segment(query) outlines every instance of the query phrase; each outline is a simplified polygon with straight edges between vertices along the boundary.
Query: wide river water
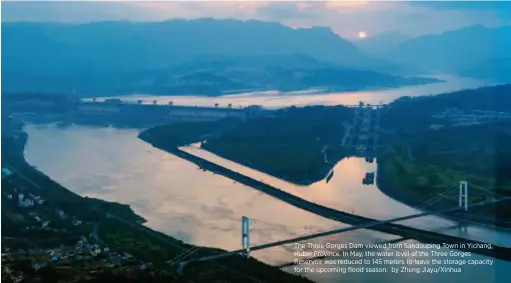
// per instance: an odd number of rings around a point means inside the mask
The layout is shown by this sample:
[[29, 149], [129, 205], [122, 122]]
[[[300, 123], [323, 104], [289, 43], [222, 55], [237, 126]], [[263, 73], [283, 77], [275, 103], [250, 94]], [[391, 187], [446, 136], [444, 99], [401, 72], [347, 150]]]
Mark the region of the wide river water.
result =
[[[275, 108], [291, 106], [320, 105], [330, 105], [349, 104], [354, 105], [361, 101], [372, 104], [388, 103], [402, 96], [409, 96], [432, 95], [446, 92], [479, 87], [491, 83], [486, 81], [450, 76], [442, 75], [433, 77], [446, 81], [440, 83], [379, 90], [369, 90], [346, 92], [322, 93], [317, 90], [300, 91], [283, 93], [275, 91], [250, 92], [238, 94], [226, 95], [218, 97], [210, 97], [189, 95], [185, 96], [159, 96], [140, 94], [118, 97], [107, 97], [97, 98], [97, 102], [110, 98], [119, 98], [125, 101], [136, 103], [140, 99], [144, 104], [149, 104], [156, 100], [158, 104], [167, 104], [171, 101], [176, 105], [208, 106], [213, 107], [216, 102], [221, 107], [226, 107], [229, 103], [235, 108], [253, 105], [260, 105], [266, 108]], [[84, 99], [89, 101], [93, 99]]]
[[[348, 226], [299, 209], [225, 177], [201, 170], [195, 165], [151, 146], [137, 138], [138, 130], [77, 126], [62, 128], [52, 125], [38, 126], [28, 124], [25, 128], [29, 136], [26, 152], [27, 161], [71, 190], [81, 195], [129, 204], [135, 212], [147, 219], [147, 226], [190, 243], [233, 250], [241, 247], [241, 216], [251, 217], [251, 244], [255, 245]], [[375, 185], [364, 186], [361, 181], [366, 172], [374, 171], [376, 165], [356, 158], [342, 160], [334, 168], [335, 174], [327, 184], [324, 180], [308, 186], [297, 186], [231, 162], [190, 145], [185, 150], [274, 185], [303, 198], [333, 208], [379, 219], [386, 219], [413, 213], [418, 211], [383, 195]], [[434, 282], [438, 280], [445, 282], [506, 282], [510, 275], [511, 263], [495, 260], [491, 266], [465, 266], [462, 273], [420, 274], [410, 273], [390, 274], [331, 273], [325, 274], [303, 273], [308, 277], [318, 282]], [[403, 224], [511, 247], [511, 233], [475, 225], [461, 229], [453, 222], [435, 217], [427, 217], [408, 221]], [[394, 239], [397, 237], [368, 230], [357, 230], [314, 240], [313, 242], [358, 243], [380, 242]], [[293, 261], [293, 244], [254, 252], [253, 256], [270, 264], [277, 264]], [[380, 91], [380, 99], [384, 100], [389, 91]], [[367, 94], [363, 92], [355, 101], [364, 100]], [[424, 94], [432, 94], [428, 90], [431, 86], [425, 86]], [[262, 95], [260, 102], [268, 101], [267, 95]], [[298, 105], [309, 104], [308, 97]], [[472, 254], [471, 259], [484, 258]], [[326, 94], [324, 99], [330, 99], [331, 94]], [[303, 95], [291, 95], [297, 99]]]

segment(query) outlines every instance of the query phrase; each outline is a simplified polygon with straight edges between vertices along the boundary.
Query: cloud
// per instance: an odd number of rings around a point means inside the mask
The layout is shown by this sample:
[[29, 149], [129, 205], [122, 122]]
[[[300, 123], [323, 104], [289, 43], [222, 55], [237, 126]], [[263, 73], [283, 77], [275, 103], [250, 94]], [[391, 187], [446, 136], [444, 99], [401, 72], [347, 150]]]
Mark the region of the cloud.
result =
[[344, 37], [355, 37], [360, 30], [370, 35], [390, 31], [398, 31], [412, 35], [442, 32], [476, 24], [491, 26], [510, 24], [511, 18], [511, 2], [432, 2], [426, 1], [418, 2], [361, 1], [299, 2], [251, 1], [187, 1], [159, 2], [147, 1], [127, 2], [123, 1], [109, 2], [62, 2], [2, 2], [2, 21], [33, 21], [84, 22], [109, 20], [160, 21], [176, 18], [213, 18], [224, 19], [229, 18], [242, 20], [255, 19], [280, 22], [291, 27], [327, 26]]
[[507, 1], [464, 1], [423, 1], [411, 2], [411, 5], [427, 7], [437, 10], [466, 11], [474, 13], [491, 13], [495, 16], [505, 19], [511, 19], [511, 2]]
[[202, 18], [206, 17], [221, 18], [246, 19], [252, 19], [256, 15], [259, 8], [267, 5], [268, 3], [264, 1], [181, 1], [169, 2], [139, 1], [134, 2], [124, 2], [134, 7], [151, 10], [157, 15], [157, 18], [169, 19], [174, 18]]
[[432, 7], [436, 9], [465, 10], [492, 10], [507, 9], [507, 10], [511, 9], [511, 2], [505, 1], [459, 1], [453, 0], [455, 1], [414, 1], [410, 2], [411, 5]]
[[257, 11], [257, 15], [263, 19], [279, 20], [292, 19], [305, 19], [316, 18], [321, 17], [321, 10], [322, 2], [273, 2], [261, 7]]
[[70, 2], [56, 1], [52, 2], [42, 1], [23, 2], [19, 1], [10, 1], [6, 2], [2, 2], [2, 22], [11, 21], [44, 22], [72, 22], [76, 23], [97, 21], [114, 20], [139, 20], [148, 19], [154, 15], [154, 11], [146, 9], [142, 9], [120, 2]]

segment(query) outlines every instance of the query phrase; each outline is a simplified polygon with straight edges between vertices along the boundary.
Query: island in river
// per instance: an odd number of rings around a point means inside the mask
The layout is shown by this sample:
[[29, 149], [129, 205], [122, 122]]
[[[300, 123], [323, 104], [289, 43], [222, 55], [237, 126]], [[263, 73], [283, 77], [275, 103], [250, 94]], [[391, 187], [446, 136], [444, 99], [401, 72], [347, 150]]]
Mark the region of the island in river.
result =
[[[470, 189], [469, 203], [511, 195], [510, 166], [511, 154], [509, 150], [511, 127], [510, 84], [418, 98], [404, 98], [378, 109], [382, 124], [370, 121], [368, 127], [380, 135], [377, 150], [373, 152], [378, 162], [377, 182], [382, 191], [395, 199], [413, 206], [422, 204], [448, 189], [458, 186], [460, 181], [468, 181]], [[293, 183], [306, 185], [325, 178], [336, 163], [343, 158], [361, 154], [345, 146], [347, 135], [360, 140], [369, 140], [374, 137], [360, 132], [361, 126], [348, 135], [351, 121], [359, 119], [356, 108], [316, 106], [299, 108], [293, 107], [280, 110], [270, 117], [264, 117], [230, 125], [221, 129], [216, 127], [214, 136], [209, 134], [208, 126], [200, 123], [178, 124], [158, 126], [145, 131], [159, 147], [167, 149], [186, 144], [200, 141], [202, 148], [236, 162]], [[506, 203], [473, 210], [465, 216], [471, 221], [507, 227], [510, 213]], [[450, 194], [425, 209], [439, 209], [458, 205], [457, 194]], [[184, 128], [186, 133], [198, 128], [195, 138], [184, 140], [168, 138], [179, 136]]]
[[[148, 129], [144, 134], [151, 135], [153, 141], [157, 141], [159, 146], [180, 146], [202, 141], [201, 147], [236, 162], [291, 182], [303, 184], [308, 184], [325, 178], [333, 165], [349, 153], [339, 147], [325, 147], [342, 139], [345, 133], [344, 124], [352, 118], [352, 109], [342, 106], [314, 106], [301, 108], [292, 107], [276, 111], [269, 117], [264, 117], [243, 122], [231, 119], [227, 119], [214, 122], [194, 122], [176, 123], [158, 126]], [[325, 163], [325, 153], [328, 157], [329, 162]]]

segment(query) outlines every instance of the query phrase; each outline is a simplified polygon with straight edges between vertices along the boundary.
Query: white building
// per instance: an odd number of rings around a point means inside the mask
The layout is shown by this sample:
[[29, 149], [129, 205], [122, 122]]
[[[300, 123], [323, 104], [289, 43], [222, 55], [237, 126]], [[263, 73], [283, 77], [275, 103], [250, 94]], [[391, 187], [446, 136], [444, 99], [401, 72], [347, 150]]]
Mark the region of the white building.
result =
[[26, 198], [21, 197], [19, 200], [19, 206], [22, 207], [30, 207], [34, 205], [34, 201], [32, 199]]
[[46, 221], [42, 223], [42, 228], [44, 228], [48, 227], [48, 226], [50, 222], [51, 221]]
[[39, 196], [35, 196], [34, 199], [34, 201], [38, 203], [38, 204], [42, 204], [46, 201], [43, 199]]

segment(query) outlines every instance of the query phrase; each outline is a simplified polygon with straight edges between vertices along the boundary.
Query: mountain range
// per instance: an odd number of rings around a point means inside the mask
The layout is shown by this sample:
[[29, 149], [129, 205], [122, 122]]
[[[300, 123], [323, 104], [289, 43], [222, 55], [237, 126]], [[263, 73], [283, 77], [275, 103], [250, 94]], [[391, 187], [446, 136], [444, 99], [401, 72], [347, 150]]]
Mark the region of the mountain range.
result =
[[[438, 34], [411, 38], [396, 32], [387, 33], [352, 42], [337, 35], [330, 29], [319, 27], [294, 29], [275, 22], [203, 19], [188, 20], [177, 19], [163, 22], [131, 22], [125, 21], [95, 22], [83, 24], [41, 23], [2, 23], [2, 91], [72, 92], [82, 96], [121, 94], [135, 91], [174, 94], [191, 91], [198, 91], [213, 95], [225, 90], [272, 86], [284, 89], [294, 89], [322, 82], [335, 89], [377, 87], [412, 83], [433, 82], [414, 79], [406, 80], [399, 77], [430, 72], [453, 74], [502, 81], [511, 78], [511, 27], [487, 28], [483, 26], [473, 26]], [[216, 78], [210, 82], [217, 85], [197, 88], [179, 85], [184, 81], [194, 81], [198, 78]], [[319, 73], [329, 79], [318, 78]]]
[[424, 71], [448, 73], [462, 75], [470, 74], [472, 76], [496, 80], [511, 79], [511, 73], [501, 73], [502, 71], [511, 69], [511, 26], [507, 26], [495, 28], [488, 28], [481, 25], [476, 25], [435, 35], [429, 35], [417, 37], [406, 41], [397, 47], [387, 52], [384, 56], [388, 60]]
[[110, 92], [142, 80], [137, 74], [161, 73], [161, 69], [169, 73], [172, 68], [205, 64], [212, 64], [215, 60], [225, 62], [235, 60], [239, 65], [262, 64], [261, 59], [283, 68], [337, 67], [347, 69], [381, 71], [387, 73], [399, 72], [399, 67], [392, 63], [367, 55], [350, 42], [340, 37], [327, 28], [316, 27], [294, 29], [274, 22], [203, 19], [194, 20], [171, 20], [163, 22], [96, 22], [83, 24], [31, 23], [2, 23], [2, 65], [3, 91], [71, 91], [86, 95], [99, 92]]
[[383, 56], [388, 53], [395, 49], [413, 37], [403, 34], [397, 31], [392, 31], [379, 34], [362, 39], [353, 40], [353, 43], [362, 51], [368, 54], [375, 56]]

